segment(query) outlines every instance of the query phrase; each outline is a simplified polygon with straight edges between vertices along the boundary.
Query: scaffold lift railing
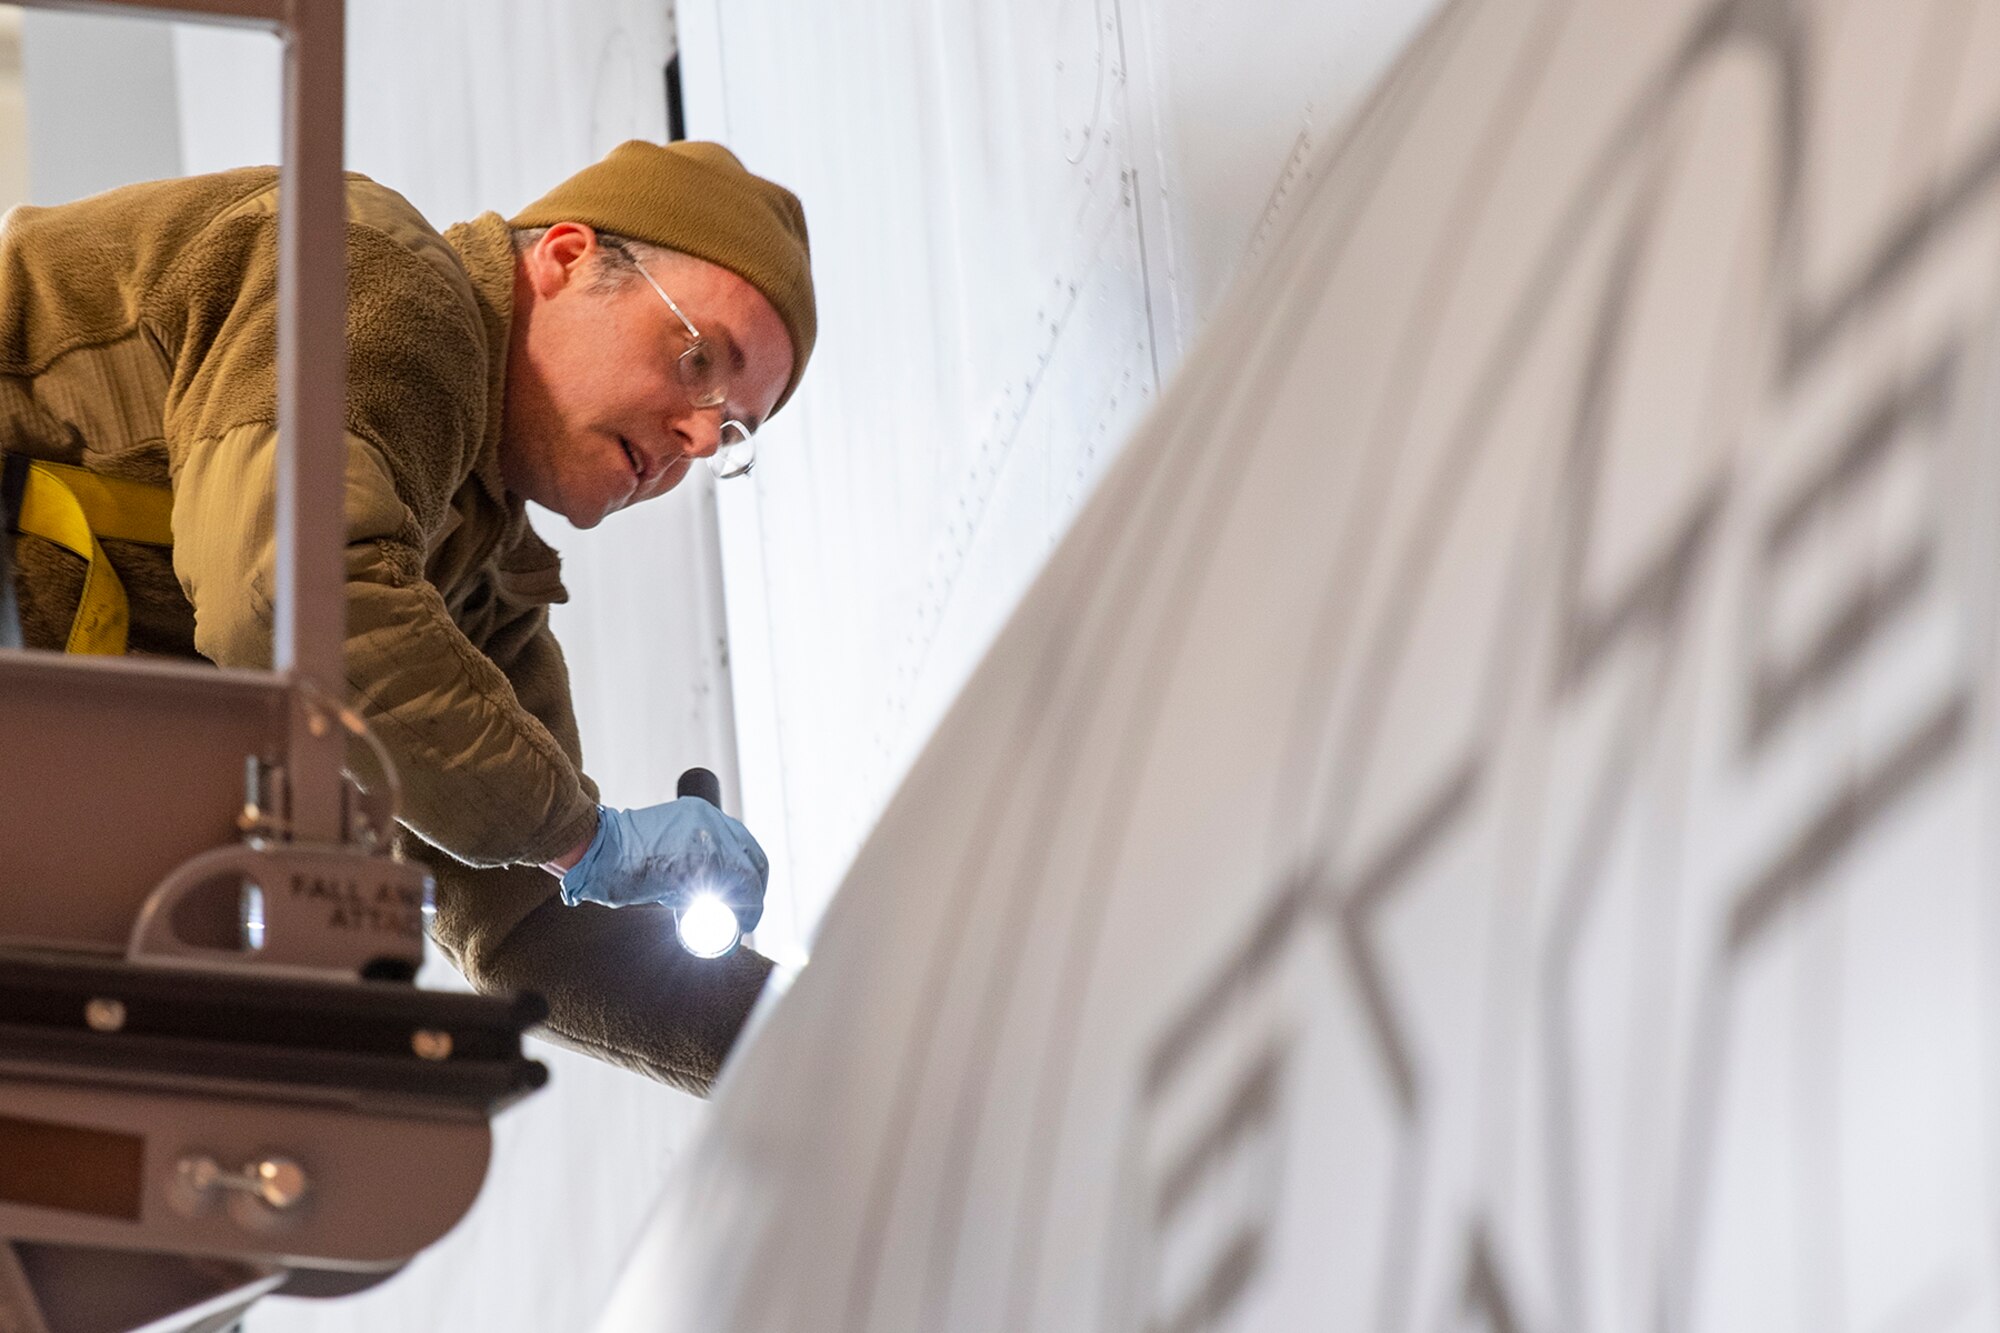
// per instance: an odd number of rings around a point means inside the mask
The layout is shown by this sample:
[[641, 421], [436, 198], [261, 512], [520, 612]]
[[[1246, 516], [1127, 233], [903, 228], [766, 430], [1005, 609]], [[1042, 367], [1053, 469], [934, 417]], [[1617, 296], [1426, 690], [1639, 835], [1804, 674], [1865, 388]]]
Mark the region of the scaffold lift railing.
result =
[[[543, 1015], [540, 1000], [432, 992], [415, 986], [433, 888], [428, 873], [394, 853], [395, 774], [344, 701], [343, 475], [345, 208], [342, 174], [343, 0], [26, 0], [33, 6], [242, 24], [276, 32], [284, 42], [275, 632], [269, 673], [151, 660], [0, 651], [0, 1331], [131, 1330], [196, 1333], [228, 1328], [264, 1293], [335, 1296], [377, 1284], [454, 1226], [479, 1191], [491, 1153], [490, 1117], [545, 1081], [544, 1067], [521, 1056], [520, 1034]], [[12, 589], [5, 536], [0, 534], [0, 589]], [[0, 596], [0, 642], [11, 632], [12, 606]]]

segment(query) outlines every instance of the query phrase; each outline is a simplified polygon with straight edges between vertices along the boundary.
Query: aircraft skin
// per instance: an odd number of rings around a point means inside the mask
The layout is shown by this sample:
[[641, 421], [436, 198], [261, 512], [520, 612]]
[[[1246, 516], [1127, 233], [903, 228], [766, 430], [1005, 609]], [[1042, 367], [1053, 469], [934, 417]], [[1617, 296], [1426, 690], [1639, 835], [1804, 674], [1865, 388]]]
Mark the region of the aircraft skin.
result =
[[1994, 1199], [2000, 1063], [1994, 625], [2000, 482], [2000, 2], [1906, 0], [1462, 0], [1438, 15], [1328, 155], [1118, 460], [919, 759], [851, 871], [801, 975], [736, 1058], [602, 1329], [1791, 1329], [1990, 1326], [2000, 1314]]

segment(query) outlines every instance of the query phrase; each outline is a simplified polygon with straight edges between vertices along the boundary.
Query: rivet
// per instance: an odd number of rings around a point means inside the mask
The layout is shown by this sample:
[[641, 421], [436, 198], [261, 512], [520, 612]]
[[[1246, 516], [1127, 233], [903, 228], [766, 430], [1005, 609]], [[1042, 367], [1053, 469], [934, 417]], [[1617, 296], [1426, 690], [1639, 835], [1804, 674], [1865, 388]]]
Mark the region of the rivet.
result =
[[108, 1033], [120, 1031], [125, 1024], [127, 1017], [126, 1007], [116, 998], [100, 997], [89, 1000], [85, 1007], [84, 1014], [87, 1025], [94, 1031]]

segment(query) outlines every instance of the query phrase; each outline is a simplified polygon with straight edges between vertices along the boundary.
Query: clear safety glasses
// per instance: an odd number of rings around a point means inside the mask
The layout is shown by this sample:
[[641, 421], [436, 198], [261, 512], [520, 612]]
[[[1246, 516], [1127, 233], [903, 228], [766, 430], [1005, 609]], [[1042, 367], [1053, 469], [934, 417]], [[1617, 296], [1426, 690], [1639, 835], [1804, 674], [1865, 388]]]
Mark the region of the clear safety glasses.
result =
[[[703, 409], [724, 407], [727, 397], [727, 373], [713, 345], [701, 334], [677, 304], [641, 264], [637, 270], [682, 324], [689, 341], [677, 360], [677, 372], [694, 408]], [[720, 423], [718, 448], [706, 461], [717, 479], [728, 479], [749, 474], [754, 463], [754, 436], [752, 430], [739, 421], [726, 417]]]

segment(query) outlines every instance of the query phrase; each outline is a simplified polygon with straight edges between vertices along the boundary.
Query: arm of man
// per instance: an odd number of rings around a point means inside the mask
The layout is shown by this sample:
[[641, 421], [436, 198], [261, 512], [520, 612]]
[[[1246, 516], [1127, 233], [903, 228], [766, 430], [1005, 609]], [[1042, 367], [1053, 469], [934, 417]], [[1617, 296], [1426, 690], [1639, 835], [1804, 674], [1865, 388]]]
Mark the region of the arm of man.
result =
[[[770, 974], [770, 961], [743, 947], [720, 959], [699, 960], [678, 946], [671, 911], [657, 906], [563, 906], [553, 877], [537, 868], [476, 869], [418, 843], [408, 848], [430, 865], [438, 881], [433, 937], [470, 981], [481, 990], [532, 989], [551, 1005], [546, 1034], [561, 1043], [697, 1094], [707, 1092]], [[500, 635], [489, 645], [521, 701], [580, 764], [580, 750], [563, 657], [540, 607], [524, 614], [517, 633]]]
[[767, 980], [773, 964], [747, 947], [715, 960], [699, 960], [678, 945], [671, 911], [661, 906], [563, 906], [550, 875], [531, 867], [473, 868], [407, 838], [411, 852], [430, 865], [437, 877], [438, 908], [432, 936], [459, 970], [481, 992], [527, 990], [543, 994], [551, 1009], [543, 1034], [565, 1045], [698, 1095], [707, 1093]]
[[[595, 819], [595, 790], [537, 717], [521, 704], [505, 674], [454, 625], [437, 590], [423, 578], [413, 519], [396, 494], [381, 454], [366, 441], [349, 436], [346, 497], [348, 519], [346, 669], [350, 695], [395, 761], [404, 784], [403, 822], [466, 862], [483, 865], [536, 862], [559, 855], [590, 835]], [[175, 483], [176, 568], [196, 610], [196, 648], [221, 665], [264, 666], [270, 661], [272, 617], [268, 486], [277, 436], [272, 428], [249, 425], [192, 449]]]

